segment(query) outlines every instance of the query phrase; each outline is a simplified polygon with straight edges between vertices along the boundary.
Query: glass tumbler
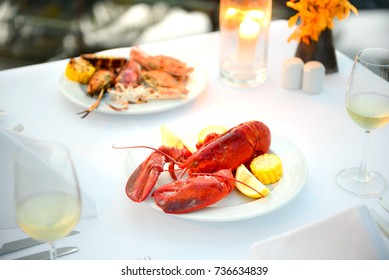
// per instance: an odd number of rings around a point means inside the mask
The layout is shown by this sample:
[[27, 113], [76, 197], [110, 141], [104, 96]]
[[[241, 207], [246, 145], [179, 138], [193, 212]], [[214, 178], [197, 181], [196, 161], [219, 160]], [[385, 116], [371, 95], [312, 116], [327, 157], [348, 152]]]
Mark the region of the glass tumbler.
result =
[[224, 82], [229, 85], [241, 87], [255, 87], [265, 82], [267, 77], [267, 62], [268, 32], [271, 19], [272, 1], [268, 0], [220, 0], [220, 7], [219, 21], [220, 27], [220, 74]]

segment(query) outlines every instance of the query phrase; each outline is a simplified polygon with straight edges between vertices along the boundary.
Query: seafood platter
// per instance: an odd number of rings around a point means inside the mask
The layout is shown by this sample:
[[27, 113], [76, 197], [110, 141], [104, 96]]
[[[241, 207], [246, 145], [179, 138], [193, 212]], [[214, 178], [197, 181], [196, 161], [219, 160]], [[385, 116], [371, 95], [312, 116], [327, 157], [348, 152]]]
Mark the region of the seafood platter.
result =
[[[264, 123], [257, 121], [248, 121], [231, 128], [215, 132], [205, 129], [206, 135], [201, 130], [195, 145], [188, 144], [175, 137], [174, 141], [163, 141], [167, 137], [162, 134], [162, 146], [157, 144], [151, 146], [114, 147], [129, 150], [124, 163], [125, 193], [131, 202], [143, 203], [163, 213], [187, 219], [205, 221], [227, 221], [240, 220], [260, 216], [271, 212], [281, 207], [294, 198], [304, 185], [307, 175], [307, 165], [304, 157], [298, 148], [286, 138], [271, 131]], [[159, 139], [156, 135], [151, 136], [146, 139]]]
[[71, 58], [68, 62], [60, 78], [59, 85], [60, 90], [67, 99], [85, 109], [78, 114], [83, 118], [94, 111], [111, 114], [142, 114], [153, 113], [172, 109], [183, 105], [195, 99], [204, 91], [206, 84], [206, 74], [200, 66], [179, 59], [164, 55], [152, 55], [142, 50], [138, 47], [129, 48], [115, 49], [95, 54], [83, 54], [79, 57]]

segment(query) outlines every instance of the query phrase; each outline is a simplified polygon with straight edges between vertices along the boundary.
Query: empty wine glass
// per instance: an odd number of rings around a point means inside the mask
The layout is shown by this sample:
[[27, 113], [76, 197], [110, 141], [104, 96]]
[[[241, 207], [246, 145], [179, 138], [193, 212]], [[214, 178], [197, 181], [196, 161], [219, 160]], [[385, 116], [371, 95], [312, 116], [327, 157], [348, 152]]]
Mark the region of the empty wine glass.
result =
[[48, 242], [50, 246], [50, 259], [56, 259], [56, 252], [54, 241], [58, 240], [66, 236], [76, 225], [80, 219], [81, 207], [81, 203], [79, 187], [71, 158], [67, 148], [61, 144], [50, 142], [35, 142], [19, 149], [16, 155], [14, 165], [14, 193], [16, 212], [16, 220], [20, 228], [28, 235], [32, 238], [41, 241]]
[[382, 127], [389, 123], [389, 49], [370, 48], [360, 51], [356, 56], [351, 74], [347, 85], [346, 96], [346, 108], [349, 115], [353, 121], [365, 130], [365, 141], [363, 150], [361, 163], [359, 167], [346, 169], [340, 172], [337, 177], [337, 182], [343, 189], [355, 195], [362, 196], [377, 196], [385, 189], [385, 180], [380, 174], [367, 168], [366, 159], [368, 142], [369, 136], [372, 130]]

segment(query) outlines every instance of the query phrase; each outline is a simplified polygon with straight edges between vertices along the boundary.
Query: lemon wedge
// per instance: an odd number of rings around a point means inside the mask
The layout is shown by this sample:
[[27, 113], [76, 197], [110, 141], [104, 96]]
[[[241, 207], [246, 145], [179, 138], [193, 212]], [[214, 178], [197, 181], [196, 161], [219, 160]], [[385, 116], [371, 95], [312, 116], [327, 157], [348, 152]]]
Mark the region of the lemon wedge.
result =
[[170, 147], [183, 148], [184, 144], [180, 137], [179, 137], [174, 133], [164, 124], [160, 126], [162, 141], [162, 145]]
[[263, 184], [249, 171], [244, 164], [241, 164], [236, 170], [236, 172], [235, 179], [248, 185], [248, 186], [245, 185], [241, 183], [237, 182], [235, 184], [239, 191], [245, 195], [252, 198], [259, 198], [264, 197], [270, 193], [270, 190]]
[[204, 128], [199, 132], [198, 137], [198, 142], [202, 144], [204, 141], [207, 135], [213, 133], [222, 134], [227, 131], [227, 128], [223, 126], [215, 125], [211, 125]]

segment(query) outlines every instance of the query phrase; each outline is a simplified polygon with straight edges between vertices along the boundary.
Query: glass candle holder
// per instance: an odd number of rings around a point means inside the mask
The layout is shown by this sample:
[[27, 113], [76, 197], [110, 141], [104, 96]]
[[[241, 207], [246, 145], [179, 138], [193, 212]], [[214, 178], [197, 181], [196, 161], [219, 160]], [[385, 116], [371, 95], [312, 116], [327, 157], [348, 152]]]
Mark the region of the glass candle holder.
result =
[[267, 77], [267, 57], [268, 35], [269, 27], [271, 19], [272, 4], [272, 0], [220, 0], [220, 12], [219, 16], [220, 34], [220, 73], [223, 81], [229, 85], [244, 87], [252, 87], [257, 86], [265, 82]]

